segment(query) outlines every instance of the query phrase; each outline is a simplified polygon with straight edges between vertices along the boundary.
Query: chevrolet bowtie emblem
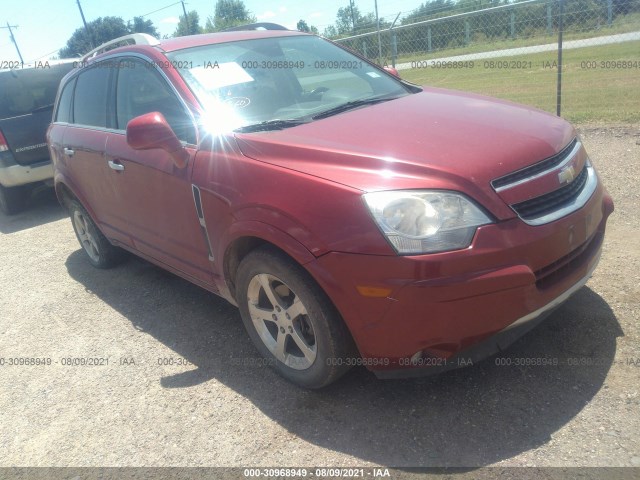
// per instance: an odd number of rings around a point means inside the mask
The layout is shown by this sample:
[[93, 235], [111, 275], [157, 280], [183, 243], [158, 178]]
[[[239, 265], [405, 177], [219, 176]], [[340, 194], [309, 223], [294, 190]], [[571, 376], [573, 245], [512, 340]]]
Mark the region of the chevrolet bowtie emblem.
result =
[[568, 166], [559, 172], [558, 177], [559, 183], [562, 185], [570, 183], [574, 180], [575, 176], [575, 170], [574, 166]]

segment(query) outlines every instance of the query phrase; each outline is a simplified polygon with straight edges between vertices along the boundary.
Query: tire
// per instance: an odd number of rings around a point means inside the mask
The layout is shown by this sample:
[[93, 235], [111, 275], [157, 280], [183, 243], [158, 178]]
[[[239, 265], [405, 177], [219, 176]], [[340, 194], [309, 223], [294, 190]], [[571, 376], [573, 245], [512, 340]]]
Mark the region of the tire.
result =
[[305, 270], [284, 254], [274, 248], [263, 247], [252, 252], [243, 259], [239, 266], [236, 281], [238, 302], [243, 322], [252, 341], [267, 363], [288, 380], [302, 387], [316, 389], [329, 385], [349, 370], [347, 359], [356, 352], [350, 333], [331, 301]]
[[26, 185], [11, 187], [7, 187], [0, 185], [0, 209], [7, 215], [13, 215], [18, 213], [26, 207], [27, 202], [31, 189]]
[[85, 209], [77, 201], [73, 200], [68, 202], [68, 207], [73, 227], [77, 238], [80, 244], [87, 255], [89, 261], [94, 267], [104, 269], [111, 268], [121, 263], [125, 253], [120, 249], [112, 245], [95, 224]]

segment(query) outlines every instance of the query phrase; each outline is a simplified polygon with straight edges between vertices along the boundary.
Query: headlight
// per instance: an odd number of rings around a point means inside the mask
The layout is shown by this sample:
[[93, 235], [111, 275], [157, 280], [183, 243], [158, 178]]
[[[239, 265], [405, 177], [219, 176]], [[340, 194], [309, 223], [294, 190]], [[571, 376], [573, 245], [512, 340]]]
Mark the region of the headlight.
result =
[[386, 191], [365, 194], [364, 199], [379, 227], [399, 254], [411, 254], [432, 253], [466, 248], [470, 245], [477, 227], [491, 222], [487, 215], [462, 194], [444, 191]]

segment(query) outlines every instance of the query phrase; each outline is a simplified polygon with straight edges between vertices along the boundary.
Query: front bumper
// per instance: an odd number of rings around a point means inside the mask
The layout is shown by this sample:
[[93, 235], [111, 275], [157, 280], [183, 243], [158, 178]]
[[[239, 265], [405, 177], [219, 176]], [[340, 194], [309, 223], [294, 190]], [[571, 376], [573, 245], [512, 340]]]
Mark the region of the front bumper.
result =
[[450, 358], [415, 356], [409, 359], [405, 359], [403, 363], [410, 368], [389, 369], [375, 371], [376, 376], [386, 379], [414, 377], [439, 373], [458, 368], [472, 365], [497, 353], [506, 349], [517, 340], [542, 322], [575, 293], [583, 287], [591, 277], [599, 261], [601, 253], [601, 248], [597, 254], [595, 261], [587, 275], [581, 279], [569, 289], [546, 305], [520, 318], [497, 333]]
[[53, 167], [50, 161], [46, 161], [48, 162], [25, 166], [17, 164], [15, 164], [8, 166], [0, 165], [0, 185], [7, 187], [13, 187], [47, 180], [53, 178]]
[[305, 265], [334, 302], [351, 331], [365, 365], [381, 377], [422, 375], [467, 365], [504, 348], [532, 328], [586, 283], [599, 261], [607, 218], [613, 210], [613, 203], [600, 184], [589, 201], [580, 210], [547, 225], [531, 226], [517, 219], [480, 227], [470, 248], [454, 252], [410, 257], [359, 255], [333, 252]]

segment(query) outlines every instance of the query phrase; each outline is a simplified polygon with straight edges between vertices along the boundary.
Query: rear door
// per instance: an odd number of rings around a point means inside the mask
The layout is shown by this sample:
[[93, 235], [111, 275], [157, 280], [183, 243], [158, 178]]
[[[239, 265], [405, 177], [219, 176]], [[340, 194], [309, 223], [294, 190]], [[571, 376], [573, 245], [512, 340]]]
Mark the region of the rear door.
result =
[[30, 68], [0, 72], [0, 129], [16, 162], [21, 165], [32, 165], [50, 161], [46, 142], [46, 130], [51, 122], [54, 103], [60, 81], [73, 67], [72, 63], [53, 65], [46, 63], [35, 68]]
[[72, 121], [65, 130], [62, 141], [63, 148], [62, 155], [66, 174], [73, 185], [73, 189], [100, 227], [106, 236], [127, 243], [128, 236], [117, 229], [119, 212], [117, 208], [118, 200], [105, 152], [109, 133], [114, 125], [112, 103], [108, 100], [113, 98], [113, 83], [115, 72], [113, 61], [103, 61], [81, 72], [78, 76], [75, 85], [72, 106]]
[[57, 110], [47, 133], [47, 138], [51, 159], [55, 166], [63, 171], [66, 167], [66, 157], [64, 151], [64, 135], [69, 124], [72, 124], [73, 114], [73, 99], [76, 81], [74, 77], [63, 86], [58, 103]]

